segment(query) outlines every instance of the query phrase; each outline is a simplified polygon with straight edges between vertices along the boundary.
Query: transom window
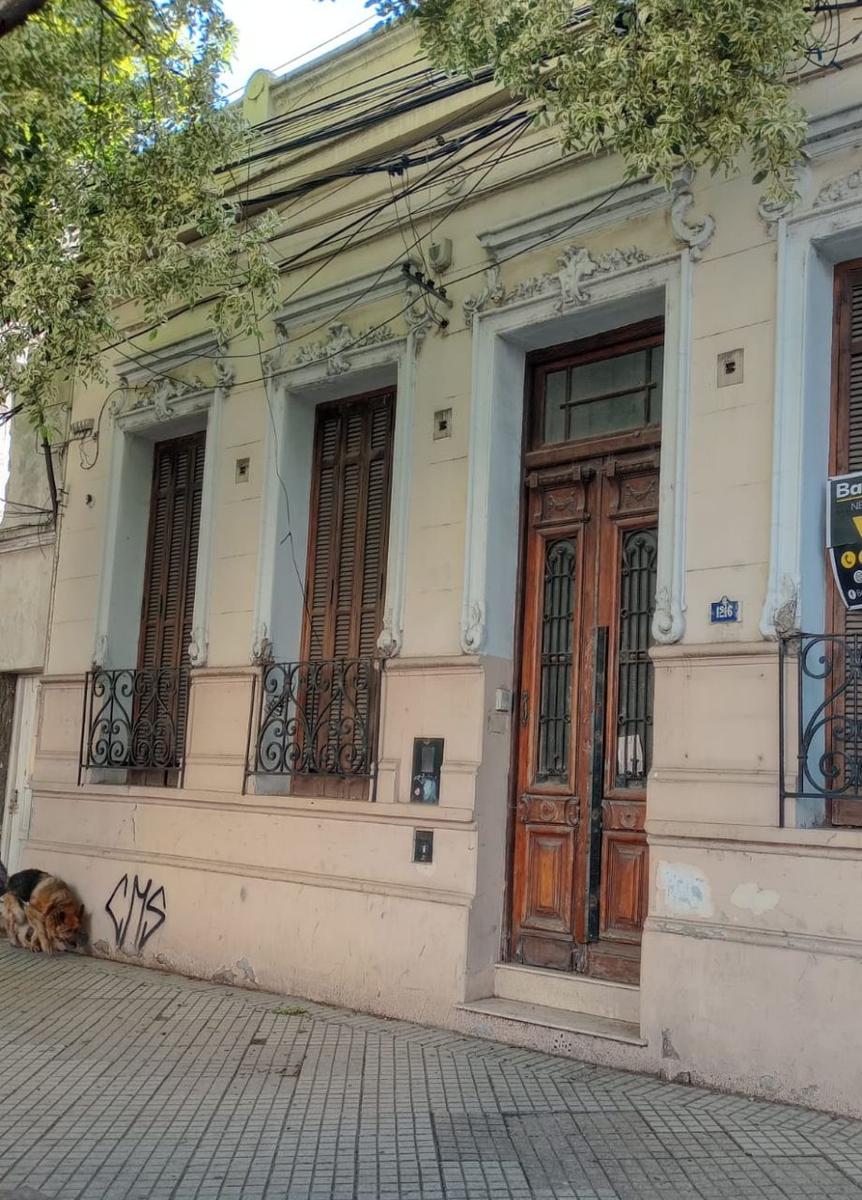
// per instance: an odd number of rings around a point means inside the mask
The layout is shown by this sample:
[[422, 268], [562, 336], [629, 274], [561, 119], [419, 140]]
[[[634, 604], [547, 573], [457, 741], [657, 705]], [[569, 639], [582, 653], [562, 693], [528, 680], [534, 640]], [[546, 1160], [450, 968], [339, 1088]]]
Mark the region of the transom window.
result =
[[[533, 448], [603, 437], [661, 423], [663, 358], [662, 324], [654, 321], [577, 343], [568, 357], [538, 368], [540, 404], [537, 408], [532, 438]], [[626, 353], [619, 354], [622, 336], [628, 344]]]

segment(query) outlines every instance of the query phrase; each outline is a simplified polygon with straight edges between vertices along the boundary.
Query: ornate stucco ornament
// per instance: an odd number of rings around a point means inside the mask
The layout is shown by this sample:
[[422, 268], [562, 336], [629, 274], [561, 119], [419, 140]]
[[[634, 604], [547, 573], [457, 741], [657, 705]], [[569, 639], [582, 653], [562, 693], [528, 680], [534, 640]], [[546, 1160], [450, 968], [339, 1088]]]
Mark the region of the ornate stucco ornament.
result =
[[474, 314], [492, 305], [498, 307], [541, 296], [558, 294], [559, 298], [555, 307], [558, 313], [588, 303], [591, 295], [584, 282], [597, 276], [617, 273], [649, 260], [649, 254], [637, 247], [615, 249], [602, 255], [594, 255], [584, 247], [573, 245], [566, 248], [557, 259], [557, 271], [530, 277], [510, 289], [504, 285], [499, 264], [492, 264], [486, 273], [485, 287], [477, 294], [467, 297], [463, 304], [464, 320], [469, 324]]
[[659, 644], [674, 644], [682, 638], [685, 630], [685, 615], [679, 604], [674, 602], [671, 589], [668, 585], [662, 585], [656, 590], [655, 607], [652, 623], [652, 632], [654, 641]]
[[858, 198], [862, 195], [862, 170], [858, 169], [849, 174], [825, 185], [819, 190], [813, 204], [813, 208], [820, 208]]
[[764, 607], [760, 626], [762, 635], [769, 640], [775, 640], [798, 631], [799, 597], [799, 588], [797, 580], [786, 574], [778, 582], [777, 586], [770, 588]]
[[335, 323], [328, 327], [327, 336], [317, 341], [304, 344], [292, 359], [292, 366], [302, 366], [326, 360], [326, 372], [330, 377], [346, 373], [352, 368], [348, 356], [351, 352], [393, 340], [394, 335], [389, 325], [373, 326], [355, 333], [345, 323]]
[[261, 665], [271, 660], [273, 649], [272, 641], [269, 635], [269, 630], [266, 622], [258, 622], [253, 631], [250, 660], [253, 665]]
[[398, 655], [401, 649], [403, 633], [395, 621], [393, 610], [388, 607], [384, 615], [383, 626], [377, 642], [377, 647], [385, 657], [393, 657]]
[[207, 659], [208, 641], [205, 627], [195, 626], [192, 630], [187, 652], [191, 667], [200, 667], [205, 665]]
[[486, 626], [484, 606], [481, 602], [475, 600], [470, 603], [462, 621], [461, 636], [461, 645], [464, 652], [468, 654], [478, 654], [482, 649], [486, 636]]
[[711, 242], [716, 230], [716, 221], [709, 213], [700, 220], [692, 220], [690, 215], [695, 203], [695, 198], [691, 187], [694, 173], [690, 167], [686, 167], [680, 172], [671, 189], [673, 197], [670, 210], [671, 226], [676, 239], [689, 247], [691, 259], [698, 261]]
[[765, 197], [761, 197], [757, 206], [758, 215], [765, 226], [768, 237], [773, 238], [776, 234], [779, 221], [789, 215], [793, 207], [793, 202], [778, 202], [770, 201]]
[[157, 378], [147, 383], [128, 389], [126, 403], [121, 403], [113, 408], [114, 415], [150, 409], [157, 421], [164, 421], [171, 418], [175, 404], [186, 397], [206, 390], [206, 385], [198, 377], [191, 381], [186, 381], [170, 378]]

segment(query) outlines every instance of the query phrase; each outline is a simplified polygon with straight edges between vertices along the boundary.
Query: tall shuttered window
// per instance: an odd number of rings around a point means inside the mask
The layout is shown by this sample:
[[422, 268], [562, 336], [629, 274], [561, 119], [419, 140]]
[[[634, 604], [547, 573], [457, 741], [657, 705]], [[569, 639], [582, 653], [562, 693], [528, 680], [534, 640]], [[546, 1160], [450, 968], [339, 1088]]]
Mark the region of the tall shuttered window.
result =
[[[836, 475], [862, 470], [862, 259], [837, 266], [835, 277], [835, 317], [832, 413], [830, 445], [830, 474]], [[830, 574], [828, 578], [831, 618], [831, 632], [841, 635], [855, 635], [862, 639], [862, 612], [848, 612], [841, 601]], [[862, 802], [842, 799], [831, 801], [831, 818], [834, 824], [862, 826]], [[850, 688], [836, 701], [844, 724], [862, 721], [862, 711], [857, 711], [857, 688]]]
[[[201, 432], [186, 437], [159, 442], [154, 448], [153, 476], [138, 658], [138, 670], [153, 672], [182, 672], [181, 680], [165, 675], [161, 683], [154, 684], [160, 691], [160, 700], [171, 709], [166, 718], [175, 726], [178, 757], [182, 757], [188, 698], [187, 676], [189, 644], [191, 640], [203, 486], [205, 433]], [[164, 779], [148, 778], [145, 782], [171, 782]]]
[[318, 406], [316, 424], [309, 549], [306, 626], [303, 658], [314, 661], [374, 656], [383, 616], [394, 411], [394, 395], [389, 391]]

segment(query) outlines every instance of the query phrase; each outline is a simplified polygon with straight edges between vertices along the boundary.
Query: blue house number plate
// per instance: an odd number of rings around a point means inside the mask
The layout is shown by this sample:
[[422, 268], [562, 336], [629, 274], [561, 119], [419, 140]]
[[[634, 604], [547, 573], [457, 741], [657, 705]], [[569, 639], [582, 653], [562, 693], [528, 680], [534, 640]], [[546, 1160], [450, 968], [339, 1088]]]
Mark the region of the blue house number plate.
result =
[[724, 596], [719, 600], [711, 603], [710, 608], [710, 622], [714, 624], [739, 622], [740, 616], [740, 602]]

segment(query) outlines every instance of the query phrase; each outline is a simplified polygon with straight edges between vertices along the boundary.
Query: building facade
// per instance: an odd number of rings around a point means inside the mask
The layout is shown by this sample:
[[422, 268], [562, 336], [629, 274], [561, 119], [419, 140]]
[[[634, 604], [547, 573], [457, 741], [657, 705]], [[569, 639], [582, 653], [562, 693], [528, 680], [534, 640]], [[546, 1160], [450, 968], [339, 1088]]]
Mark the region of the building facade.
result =
[[45, 661], [56, 539], [56, 523], [52, 497], [51, 478], [56, 489], [63, 470], [63, 449], [53, 448], [49, 469], [44, 449], [26, 414], [11, 402], [0, 406], [0, 800], [0, 859], [14, 871], [20, 862], [29, 827], [34, 720], [39, 682]]
[[781, 212], [767, 206], [743, 166], [735, 179], [681, 176], [670, 193], [648, 180], [625, 181], [614, 158], [563, 158], [551, 132], [481, 78], [456, 82], [433, 71], [406, 29], [373, 35], [287, 77], [253, 76], [244, 103], [258, 130], [253, 158], [234, 172], [243, 205], [280, 214], [273, 252], [284, 267], [281, 301], [256, 334], [217, 344], [199, 311], [180, 312], [151, 339], [135, 311], [110, 365], [111, 384], [75, 388], [72, 420], [91, 423], [68, 466], [47, 665], [39, 691], [32, 806], [23, 862], [57, 871], [77, 887], [90, 912], [96, 952], [482, 1034], [592, 1060], [862, 1115], [862, 1086], [852, 1053], [862, 952], [855, 620], [838, 604], [826, 565], [825, 479], [862, 467], [857, 382], [862, 324], [862, 67], [809, 74], [798, 89], [811, 121], [797, 204]]

